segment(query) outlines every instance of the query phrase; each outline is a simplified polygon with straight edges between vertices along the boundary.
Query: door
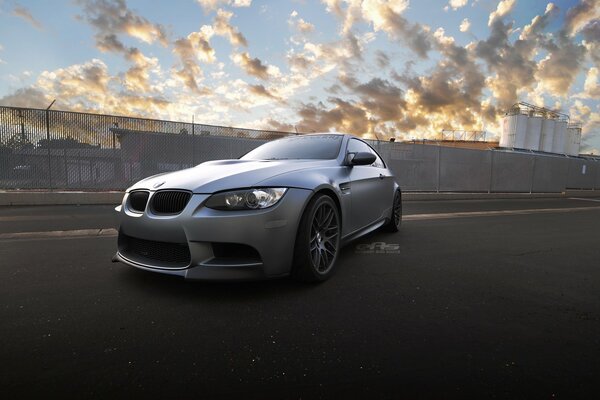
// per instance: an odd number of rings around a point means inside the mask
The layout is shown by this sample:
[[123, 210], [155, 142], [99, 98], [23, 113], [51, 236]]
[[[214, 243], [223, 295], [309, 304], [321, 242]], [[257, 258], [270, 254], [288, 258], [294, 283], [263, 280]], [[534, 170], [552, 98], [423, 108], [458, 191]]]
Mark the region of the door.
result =
[[384, 210], [391, 206], [392, 200], [389, 194], [392, 190], [393, 181], [382, 160], [372, 148], [366, 143], [357, 139], [350, 139], [347, 148], [347, 153], [352, 154], [359, 152], [371, 152], [376, 156], [376, 160], [373, 164], [364, 166], [349, 166], [350, 189], [351, 203], [351, 214], [350, 223], [352, 232], [365, 227], [377, 221], [383, 214]]

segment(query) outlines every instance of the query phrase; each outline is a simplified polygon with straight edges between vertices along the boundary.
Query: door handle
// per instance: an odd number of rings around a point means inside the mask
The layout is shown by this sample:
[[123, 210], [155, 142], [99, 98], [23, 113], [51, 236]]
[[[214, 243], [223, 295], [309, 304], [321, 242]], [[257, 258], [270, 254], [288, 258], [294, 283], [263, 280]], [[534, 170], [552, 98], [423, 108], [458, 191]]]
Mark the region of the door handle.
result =
[[386, 176], [380, 173], [379, 175], [379, 179], [384, 179], [385, 177]]

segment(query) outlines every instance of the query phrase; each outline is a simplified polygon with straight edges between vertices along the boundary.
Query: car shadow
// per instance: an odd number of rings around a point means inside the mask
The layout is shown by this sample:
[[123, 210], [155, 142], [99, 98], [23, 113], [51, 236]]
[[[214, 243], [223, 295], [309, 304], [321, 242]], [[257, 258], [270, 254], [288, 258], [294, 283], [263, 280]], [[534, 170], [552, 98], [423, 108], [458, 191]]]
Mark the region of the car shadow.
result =
[[124, 265], [118, 273], [120, 283], [134, 290], [145, 292], [154, 296], [203, 299], [209, 301], [244, 301], [248, 299], [269, 298], [287, 296], [319, 290], [321, 286], [329, 284], [326, 282], [314, 284], [298, 282], [288, 277], [259, 281], [188, 281], [180, 277], [145, 271]]
[[[352, 274], [353, 270], [352, 266], [339, 265], [335, 275], [327, 281], [318, 283], [309, 283], [299, 282], [287, 277], [258, 281], [187, 281], [180, 277], [140, 270], [123, 264], [118, 264], [122, 267], [118, 271], [118, 278], [121, 284], [125, 285], [134, 290], [141, 291], [153, 296], [162, 296], [169, 297], [203, 299], [207, 301], [229, 301], [234, 302], [245, 301], [250, 298], [254, 300], [262, 298], [268, 299], [317, 293], [322, 290], [329, 290], [347, 281], [345, 275]], [[349, 243], [341, 249], [338, 262], [353, 264], [351, 260], [356, 259], [355, 247], [361, 243], [380, 242], [391, 242], [398, 243], [401, 239], [401, 231], [397, 233], [390, 233], [375, 231]]]

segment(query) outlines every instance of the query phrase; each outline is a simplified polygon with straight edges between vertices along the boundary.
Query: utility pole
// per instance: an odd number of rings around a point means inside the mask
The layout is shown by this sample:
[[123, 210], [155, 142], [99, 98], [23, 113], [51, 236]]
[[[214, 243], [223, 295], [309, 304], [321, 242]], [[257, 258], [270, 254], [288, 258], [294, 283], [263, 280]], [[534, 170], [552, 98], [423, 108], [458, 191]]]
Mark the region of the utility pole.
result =
[[53, 105], [55, 103], [56, 99], [54, 99], [46, 109], [45, 112], [46, 131], [46, 135], [48, 150], [48, 167], [49, 185], [49, 189], [52, 189], [52, 175], [51, 156], [50, 139], [49, 124], [50, 126], [49, 117], [49, 113], [50, 109]]

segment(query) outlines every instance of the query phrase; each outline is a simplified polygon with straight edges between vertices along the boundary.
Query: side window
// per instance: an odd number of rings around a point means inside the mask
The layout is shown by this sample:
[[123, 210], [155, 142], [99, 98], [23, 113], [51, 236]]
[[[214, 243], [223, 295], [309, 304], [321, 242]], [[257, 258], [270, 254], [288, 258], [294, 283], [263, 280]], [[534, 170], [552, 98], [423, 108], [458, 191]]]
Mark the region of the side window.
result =
[[379, 156], [369, 145], [362, 141], [355, 139], [350, 139], [347, 148], [347, 153], [368, 152], [373, 153], [376, 157], [376, 161], [371, 165], [378, 168], [385, 168], [385, 165]]
[[372, 164], [374, 167], [381, 168], [385, 168], [385, 164], [381, 158], [375, 150], [369, 146], [370, 150], [376, 157], [376, 161]]
[[371, 152], [371, 150], [369, 146], [365, 143], [359, 140], [355, 139], [350, 139], [350, 140], [347, 147], [347, 152], [350, 153], [367, 152]]

